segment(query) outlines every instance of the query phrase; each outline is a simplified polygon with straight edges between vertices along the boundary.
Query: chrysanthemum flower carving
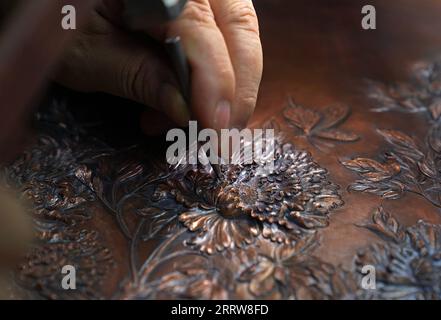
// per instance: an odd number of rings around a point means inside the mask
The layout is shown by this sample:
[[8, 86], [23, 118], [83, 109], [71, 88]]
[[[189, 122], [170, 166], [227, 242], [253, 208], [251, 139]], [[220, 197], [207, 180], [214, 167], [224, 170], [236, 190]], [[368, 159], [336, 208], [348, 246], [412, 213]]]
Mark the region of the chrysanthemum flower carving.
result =
[[211, 254], [227, 249], [240, 248], [252, 243], [260, 235], [275, 242], [284, 243], [293, 243], [309, 230], [328, 226], [328, 212], [344, 203], [337, 192], [338, 186], [327, 180], [327, 171], [314, 163], [308, 153], [296, 150], [290, 144], [277, 147], [275, 154], [274, 171], [267, 176], [257, 175], [259, 165], [256, 163], [248, 165], [220, 165], [220, 179], [207, 169], [192, 169], [182, 177], [170, 179], [158, 187], [155, 194], [156, 201], [164, 201], [171, 198], [183, 207], [178, 219], [194, 234], [188, 244], [198, 247], [201, 251]]
[[441, 299], [441, 268], [440, 264], [441, 256], [441, 229], [439, 225], [434, 225], [420, 220], [416, 225], [408, 228], [402, 227], [394, 217], [381, 208], [373, 215], [373, 222], [365, 226], [387, 242], [372, 245], [368, 250], [364, 250], [359, 253], [355, 261], [359, 271], [366, 265], [374, 265], [376, 272], [376, 290], [363, 291], [366, 295], [362, 298], [385, 299]]
[[[28, 210], [33, 222], [35, 238], [26, 255], [17, 267], [14, 277], [23, 289], [35, 291], [37, 297], [52, 299], [99, 299], [104, 297], [104, 283], [115, 266], [113, 254], [104, 241], [100, 233], [90, 227], [89, 222], [95, 215], [93, 204], [95, 195], [76, 177], [76, 173], [82, 172], [82, 160], [90, 158], [91, 154], [102, 151], [96, 144], [92, 149], [89, 144], [80, 142], [85, 140], [82, 131], [69, 115], [63, 104], [54, 104], [46, 116], [39, 114], [40, 120], [44, 125], [39, 134], [37, 143], [23, 152], [21, 156], [8, 166], [0, 170], [0, 179], [15, 189], [21, 190], [23, 196], [29, 203]], [[64, 265], [74, 265], [77, 270], [76, 278], [77, 290], [63, 290], [60, 286], [63, 275], [59, 272]]]

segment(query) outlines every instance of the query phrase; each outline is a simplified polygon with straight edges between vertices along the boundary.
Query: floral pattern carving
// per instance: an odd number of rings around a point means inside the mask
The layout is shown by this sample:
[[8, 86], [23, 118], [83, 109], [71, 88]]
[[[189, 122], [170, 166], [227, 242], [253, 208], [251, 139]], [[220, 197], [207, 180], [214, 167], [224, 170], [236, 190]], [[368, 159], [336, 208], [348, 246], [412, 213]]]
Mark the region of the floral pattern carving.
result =
[[[234, 284], [231, 277], [228, 277], [228, 272], [215, 267], [211, 261], [205, 257], [192, 253], [188, 253], [185, 257], [178, 256], [180, 262], [168, 273], [157, 275], [151, 278], [151, 268], [141, 271], [140, 281], [136, 285], [130, 284], [123, 291], [121, 298], [133, 300], [134, 299], [207, 299], [224, 300], [230, 298], [230, 294], [235, 291]], [[171, 254], [170, 257], [165, 257], [158, 262], [153, 269], [159, 269], [162, 264], [172, 261], [177, 261], [175, 255]]]
[[[29, 289], [34, 289], [42, 297], [50, 299], [97, 299], [104, 297], [97, 289], [101, 286], [103, 281], [114, 266], [112, 256], [109, 250], [104, 246], [99, 244], [100, 239], [96, 232], [85, 230], [76, 231], [78, 230], [68, 229], [54, 235], [50, 244], [43, 246], [33, 248], [26, 256], [26, 262], [18, 266], [17, 277], [18, 283]], [[76, 271], [76, 283], [78, 290], [67, 291], [61, 287], [62, 279], [65, 276], [60, 272], [65, 265], [71, 265], [75, 267]]]
[[399, 199], [406, 192], [411, 192], [422, 196], [436, 206], [441, 208], [441, 157], [440, 148], [441, 138], [438, 126], [433, 128], [426, 145], [419, 144], [415, 139], [400, 131], [394, 130], [377, 130], [391, 146], [391, 150], [385, 154], [380, 162], [373, 159], [357, 158], [341, 162], [345, 167], [359, 174], [362, 179], [357, 181], [349, 186], [349, 190], [371, 193], [387, 199]]
[[356, 286], [355, 278], [349, 273], [341, 269], [338, 269], [329, 264], [322, 261], [318, 258], [312, 256], [313, 251], [318, 244], [319, 240], [316, 233], [291, 246], [284, 245], [272, 247], [268, 250], [257, 249], [256, 257], [248, 264], [246, 264], [239, 274], [239, 281], [246, 283], [248, 292], [255, 298], [264, 299], [354, 299], [358, 290]]
[[294, 149], [290, 144], [277, 146], [274, 173], [266, 175], [256, 175], [258, 164], [246, 165], [220, 165], [220, 177], [215, 177], [212, 172], [202, 169], [190, 170], [183, 176], [170, 179], [156, 189], [156, 201], [173, 199], [184, 208], [178, 219], [195, 235], [188, 243], [197, 247], [202, 251], [211, 254], [227, 249], [242, 248], [251, 243], [261, 234], [266, 238], [279, 243], [293, 243], [303, 234], [309, 230], [327, 226], [329, 212], [343, 203], [337, 191], [339, 187], [327, 180], [327, 172], [312, 161], [308, 153]]
[[[37, 144], [26, 151], [20, 159], [3, 169], [2, 175], [9, 184], [20, 189], [33, 205], [30, 213], [34, 218], [38, 243], [18, 267], [15, 278], [18, 284], [41, 298], [103, 298], [103, 284], [110, 279], [116, 280], [112, 297], [126, 299], [374, 299], [382, 298], [413, 299], [438, 299], [440, 295], [439, 281], [440, 227], [424, 222], [406, 228], [381, 208], [373, 215], [372, 222], [362, 226], [378, 237], [378, 243], [361, 248], [349, 269], [324, 261], [315, 250], [322, 242], [321, 229], [329, 224], [329, 214], [343, 204], [337, 185], [330, 181], [327, 171], [314, 162], [311, 155], [288, 144], [278, 144], [274, 174], [260, 176], [257, 163], [220, 167], [216, 174], [207, 167], [166, 168], [152, 161], [152, 150], [141, 145], [125, 148], [113, 149], [86, 135], [76, 122], [62, 106], [55, 106], [50, 112], [39, 114], [40, 137]], [[360, 158], [344, 161], [344, 165], [358, 174], [360, 178], [350, 189], [377, 194], [387, 199], [398, 199], [408, 192], [418, 193], [437, 206], [440, 202], [440, 128], [433, 107], [430, 112], [430, 126], [424, 141], [397, 130], [378, 130], [389, 146], [384, 156], [373, 159]], [[284, 113], [289, 124], [321, 150], [340, 142], [355, 142], [359, 136], [339, 129], [349, 115], [349, 109], [343, 106], [330, 107], [321, 112], [291, 104]], [[121, 233], [115, 255], [127, 257], [128, 271], [113, 279], [114, 258], [109, 249], [101, 236], [102, 225], [96, 224], [94, 206], [100, 206], [108, 221], [116, 221], [110, 232]], [[66, 264], [78, 265], [77, 280], [78, 290], [69, 293], [59, 288], [61, 274], [56, 271]], [[367, 264], [374, 265], [377, 271], [377, 291], [361, 290], [362, 267]], [[428, 91], [435, 98], [437, 81], [432, 74]], [[276, 120], [265, 123], [264, 128], [275, 128], [283, 136]], [[419, 103], [428, 104], [428, 97]]]
[[289, 125], [301, 132], [300, 135], [304, 136], [314, 146], [321, 150], [325, 150], [330, 147], [334, 147], [336, 142], [356, 142], [360, 137], [354, 133], [340, 129], [339, 127], [348, 117], [350, 113], [349, 107], [342, 105], [333, 105], [328, 107], [322, 112], [317, 111], [294, 103], [290, 98], [288, 104], [283, 113], [284, 117]]
[[371, 299], [441, 299], [441, 284], [440, 280], [441, 270], [440, 260], [441, 254], [441, 227], [421, 221], [409, 228], [403, 228], [394, 217], [380, 208], [373, 216], [372, 223], [363, 226], [374, 232], [385, 241], [360, 251], [357, 256], [355, 262], [359, 272], [364, 265], [373, 265], [376, 270], [376, 290], [365, 290], [362, 298]]
[[[405, 228], [390, 214], [381, 207], [373, 213], [371, 222], [357, 227], [368, 229], [379, 238], [377, 243], [361, 248], [354, 257], [354, 265], [349, 271], [322, 261], [319, 257], [314, 256], [314, 250], [320, 243], [320, 237], [317, 232], [311, 233], [293, 245], [275, 244], [263, 239], [259, 240], [255, 246], [249, 246], [237, 252], [230, 251], [220, 255], [209, 256], [192, 251], [178, 250], [174, 249], [163, 255], [159, 254], [145, 262], [141, 272], [139, 283], [126, 286], [121, 298], [130, 299], [173, 299], [177, 298], [206, 299], [235, 299], [239, 298], [256, 299], [440, 299], [441, 290], [439, 278], [440, 274], [441, 230], [439, 226], [420, 221], [416, 225]], [[365, 265], [374, 266], [376, 271], [376, 290], [362, 290], [362, 280], [365, 275], [362, 270]], [[159, 252], [164, 251], [165, 246], [160, 247]], [[167, 269], [167, 265], [173, 265], [172, 269]], [[178, 233], [174, 238], [180, 238]]]
[[432, 63], [421, 63], [417, 64], [413, 71], [411, 80], [407, 83], [399, 83], [392, 85], [386, 85], [381, 83], [370, 81], [368, 95], [377, 104], [372, 110], [377, 112], [396, 111], [410, 113], [425, 113], [429, 115], [430, 119], [437, 121], [441, 115], [441, 61], [437, 61]]
[[[122, 158], [114, 153], [102, 155], [87, 165], [80, 166], [75, 172], [76, 178], [93, 193], [100, 202], [115, 219], [122, 233], [130, 244], [129, 249], [129, 262], [132, 281], [136, 281], [139, 266], [138, 261], [138, 245], [152, 240], [156, 241], [165, 239], [181, 229], [178, 219], [178, 213], [176, 205], [171, 205], [165, 202], [159, 207], [152, 201], [156, 183], [167, 177], [168, 173], [164, 167], [148, 161], [136, 154], [138, 150], [127, 150]], [[124, 159], [130, 153], [130, 160]]]
[[[40, 117], [40, 122], [47, 132], [40, 135], [36, 144], [13, 163], [2, 170], [2, 177], [11, 186], [21, 191], [31, 204], [30, 215], [34, 218], [35, 231], [38, 243], [27, 255], [24, 262], [18, 266], [16, 277], [20, 285], [29, 289], [34, 289], [39, 296], [52, 299], [69, 298], [79, 299], [102, 298], [102, 294], [99, 290], [103, 280], [114, 266], [114, 262], [111, 253], [101, 242], [100, 236], [95, 232], [87, 229], [87, 224], [93, 214], [88, 204], [94, 200], [94, 195], [75, 177], [74, 173], [80, 162], [91, 154], [91, 150], [79, 143], [80, 130], [61, 106], [56, 105], [51, 114]], [[77, 269], [77, 282], [78, 290], [67, 291], [62, 289], [60, 285], [62, 277], [61, 268], [69, 264]], [[93, 152], [101, 152], [97, 145]], [[56, 131], [56, 135], [50, 134]]]
[[[177, 250], [151, 257], [144, 265], [140, 272], [140, 281], [136, 284], [131, 283], [124, 288], [121, 298], [130, 299], [247, 299], [352, 299], [357, 298], [358, 290], [355, 275], [324, 262], [318, 258], [312, 256], [313, 251], [320, 241], [315, 231], [307, 235], [293, 245], [277, 244], [261, 238], [257, 242], [255, 246], [250, 246], [238, 251], [226, 251], [221, 254], [212, 256], [203, 254], [193, 251]], [[164, 250], [165, 246], [160, 248], [160, 252]], [[173, 269], [167, 269], [171, 264]]]
[[377, 105], [373, 110], [378, 112], [397, 111], [408, 113], [424, 113], [428, 116], [429, 124], [424, 142], [419, 140], [399, 130], [377, 130], [392, 148], [378, 161], [372, 159], [358, 158], [341, 162], [347, 168], [358, 173], [362, 179], [357, 181], [349, 186], [350, 190], [372, 193], [387, 199], [400, 199], [406, 191], [422, 196], [435, 206], [441, 209], [441, 124], [440, 120], [441, 110], [441, 61], [436, 61], [432, 63], [418, 63], [414, 69], [413, 76], [409, 82], [392, 85], [387, 85], [371, 82], [369, 95]]

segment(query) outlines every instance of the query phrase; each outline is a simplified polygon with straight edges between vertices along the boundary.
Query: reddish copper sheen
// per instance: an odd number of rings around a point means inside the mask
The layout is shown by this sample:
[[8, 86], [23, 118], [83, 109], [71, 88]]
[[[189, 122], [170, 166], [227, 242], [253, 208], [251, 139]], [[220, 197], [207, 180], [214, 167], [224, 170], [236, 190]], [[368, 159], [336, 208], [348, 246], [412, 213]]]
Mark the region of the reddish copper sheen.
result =
[[[278, 139], [274, 175], [258, 178], [256, 164], [221, 168], [222, 179], [218, 179], [201, 167], [170, 170], [152, 144], [134, 145], [132, 138], [123, 139], [130, 147], [116, 147], [99, 139], [61, 104], [56, 102], [38, 114], [38, 140], [1, 172], [9, 185], [18, 189], [32, 203], [29, 213], [35, 221], [37, 242], [17, 268], [11, 288], [15, 297], [59, 299], [121, 298], [130, 299], [440, 299], [439, 262], [441, 243], [441, 191], [440, 60], [425, 53], [440, 52], [441, 7], [438, 1], [428, 0], [415, 4], [414, 0], [373, 1], [382, 22], [382, 33], [360, 31], [360, 2], [351, 0], [326, 1], [256, 0], [265, 52], [266, 68], [258, 106], [251, 123], [254, 127], [275, 128]], [[57, 270], [64, 264], [78, 265], [77, 291], [64, 291], [59, 286], [61, 274]], [[377, 271], [377, 291], [364, 290], [360, 287], [363, 265], [374, 265]], [[125, 138], [125, 132], [113, 129], [109, 141]], [[79, 104], [94, 108], [87, 95]], [[95, 132], [104, 132], [100, 124]]]

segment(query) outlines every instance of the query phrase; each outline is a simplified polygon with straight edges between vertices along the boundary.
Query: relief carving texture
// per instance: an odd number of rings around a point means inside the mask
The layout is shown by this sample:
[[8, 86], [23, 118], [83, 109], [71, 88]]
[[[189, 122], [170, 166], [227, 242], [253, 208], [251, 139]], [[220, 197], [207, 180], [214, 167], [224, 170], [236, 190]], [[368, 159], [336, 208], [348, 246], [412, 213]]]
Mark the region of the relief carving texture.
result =
[[[370, 220], [353, 226], [364, 230], [377, 240], [354, 253], [352, 268], [347, 269], [324, 261], [316, 254], [318, 246], [326, 246], [322, 234], [324, 228], [333, 228], [329, 218], [344, 208], [344, 190], [333, 181], [328, 171], [315, 161], [309, 151], [298, 149], [287, 137], [277, 141], [275, 169], [268, 177], [256, 174], [258, 164], [220, 165], [219, 178], [203, 166], [169, 167], [146, 146], [138, 145], [126, 148], [113, 148], [90, 136], [61, 104], [54, 103], [50, 110], [38, 114], [38, 141], [18, 159], [2, 170], [2, 178], [12, 188], [17, 188], [30, 202], [29, 214], [33, 216], [37, 241], [16, 271], [16, 283], [38, 297], [54, 299], [60, 298], [173, 299], [177, 298], [210, 299], [440, 299], [440, 226], [421, 221], [411, 226], [402, 226], [396, 216], [401, 212], [388, 212], [382, 207], [375, 210]], [[429, 125], [424, 139], [391, 127], [377, 130], [388, 149], [374, 158], [357, 157], [340, 162], [359, 178], [347, 186], [349, 191], [369, 193], [395, 202], [409, 193], [416, 194], [436, 208], [441, 208], [440, 63], [419, 66], [411, 83], [392, 86], [370, 82], [369, 93], [375, 104], [374, 112], [422, 113]], [[338, 143], [357, 143], [361, 135], [341, 128], [350, 119], [350, 107], [334, 105], [319, 111], [290, 102], [283, 112], [283, 121], [296, 135], [304, 137], [317, 152], [338, 148]], [[67, 292], [60, 288], [61, 274], [57, 270], [68, 263], [78, 268], [79, 291]], [[373, 265], [377, 271], [377, 291], [363, 290], [360, 285], [363, 265]], [[265, 125], [280, 130], [279, 121], [273, 119]], [[113, 224], [103, 227], [99, 224], [103, 219]]]
[[342, 105], [335, 105], [329, 106], [322, 112], [296, 104], [290, 98], [288, 104], [283, 113], [284, 117], [289, 125], [298, 131], [300, 136], [304, 136], [312, 145], [320, 150], [324, 151], [335, 146], [335, 142], [355, 142], [360, 138], [357, 134], [340, 129], [339, 126], [350, 116], [350, 110], [348, 106]]
[[[96, 299], [101, 297], [98, 288], [114, 266], [111, 253], [100, 238], [96, 231], [88, 227], [88, 223], [93, 217], [93, 209], [94, 194], [75, 177], [75, 169], [82, 160], [95, 156], [98, 149], [91, 149], [79, 142], [81, 134], [79, 127], [75, 127], [68, 131], [66, 125], [71, 123], [73, 119], [68, 118], [60, 106], [54, 105], [53, 114], [47, 117], [43, 116], [38, 120], [43, 129], [36, 143], [11, 165], [3, 169], [2, 177], [10, 186], [19, 190], [31, 205], [29, 211], [34, 220], [36, 244], [28, 254], [24, 262], [18, 266], [16, 275], [18, 283], [26, 288], [34, 290], [37, 295], [46, 298]], [[78, 290], [68, 294], [60, 286], [62, 275], [59, 270], [65, 265], [78, 266], [77, 282]]]
[[441, 128], [440, 113], [441, 107], [440, 100], [441, 66], [439, 62], [431, 64], [419, 64], [415, 69], [413, 82], [409, 84], [398, 84], [390, 88], [379, 84], [373, 84], [369, 95], [378, 106], [374, 110], [378, 112], [390, 111], [392, 110], [407, 113], [423, 113], [427, 119], [428, 125], [426, 136], [422, 139], [417, 138], [399, 130], [383, 129], [377, 130], [389, 145], [388, 150], [376, 159], [357, 158], [341, 162], [347, 168], [357, 173], [362, 178], [349, 186], [350, 190], [371, 193], [387, 199], [399, 199], [407, 192], [418, 194], [437, 207], [441, 209]]

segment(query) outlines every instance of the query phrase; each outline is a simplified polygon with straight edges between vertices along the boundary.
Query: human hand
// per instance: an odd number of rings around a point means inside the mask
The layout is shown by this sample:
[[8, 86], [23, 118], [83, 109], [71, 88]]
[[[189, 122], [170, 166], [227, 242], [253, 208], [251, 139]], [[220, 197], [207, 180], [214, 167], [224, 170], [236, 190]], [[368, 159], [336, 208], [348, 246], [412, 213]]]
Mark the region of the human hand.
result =
[[[262, 73], [262, 54], [257, 17], [251, 0], [189, 0], [181, 16], [175, 21], [161, 28], [153, 28], [146, 33], [153, 38], [161, 41], [169, 37], [180, 36], [192, 70], [191, 106], [187, 106], [178, 88], [177, 81], [159, 45], [126, 29], [121, 17], [122, 5], [120, 0], [102, 0], [89, 23], [78, 30], [76, 40], [68, 49], [62, 60], [56, 80], [67, 86], [80, 91], [101, 91], [131, 99], [151, 107], [164, 114], [175, 123], [181, 126], [187, 126], [191, 115], [205, 127], [217, 129], [245, 126], [254, 109]], [[142, 123], [147, 133], [157, 133], [158, 125], [158, 112], [147, 111], [143, 118]]]

